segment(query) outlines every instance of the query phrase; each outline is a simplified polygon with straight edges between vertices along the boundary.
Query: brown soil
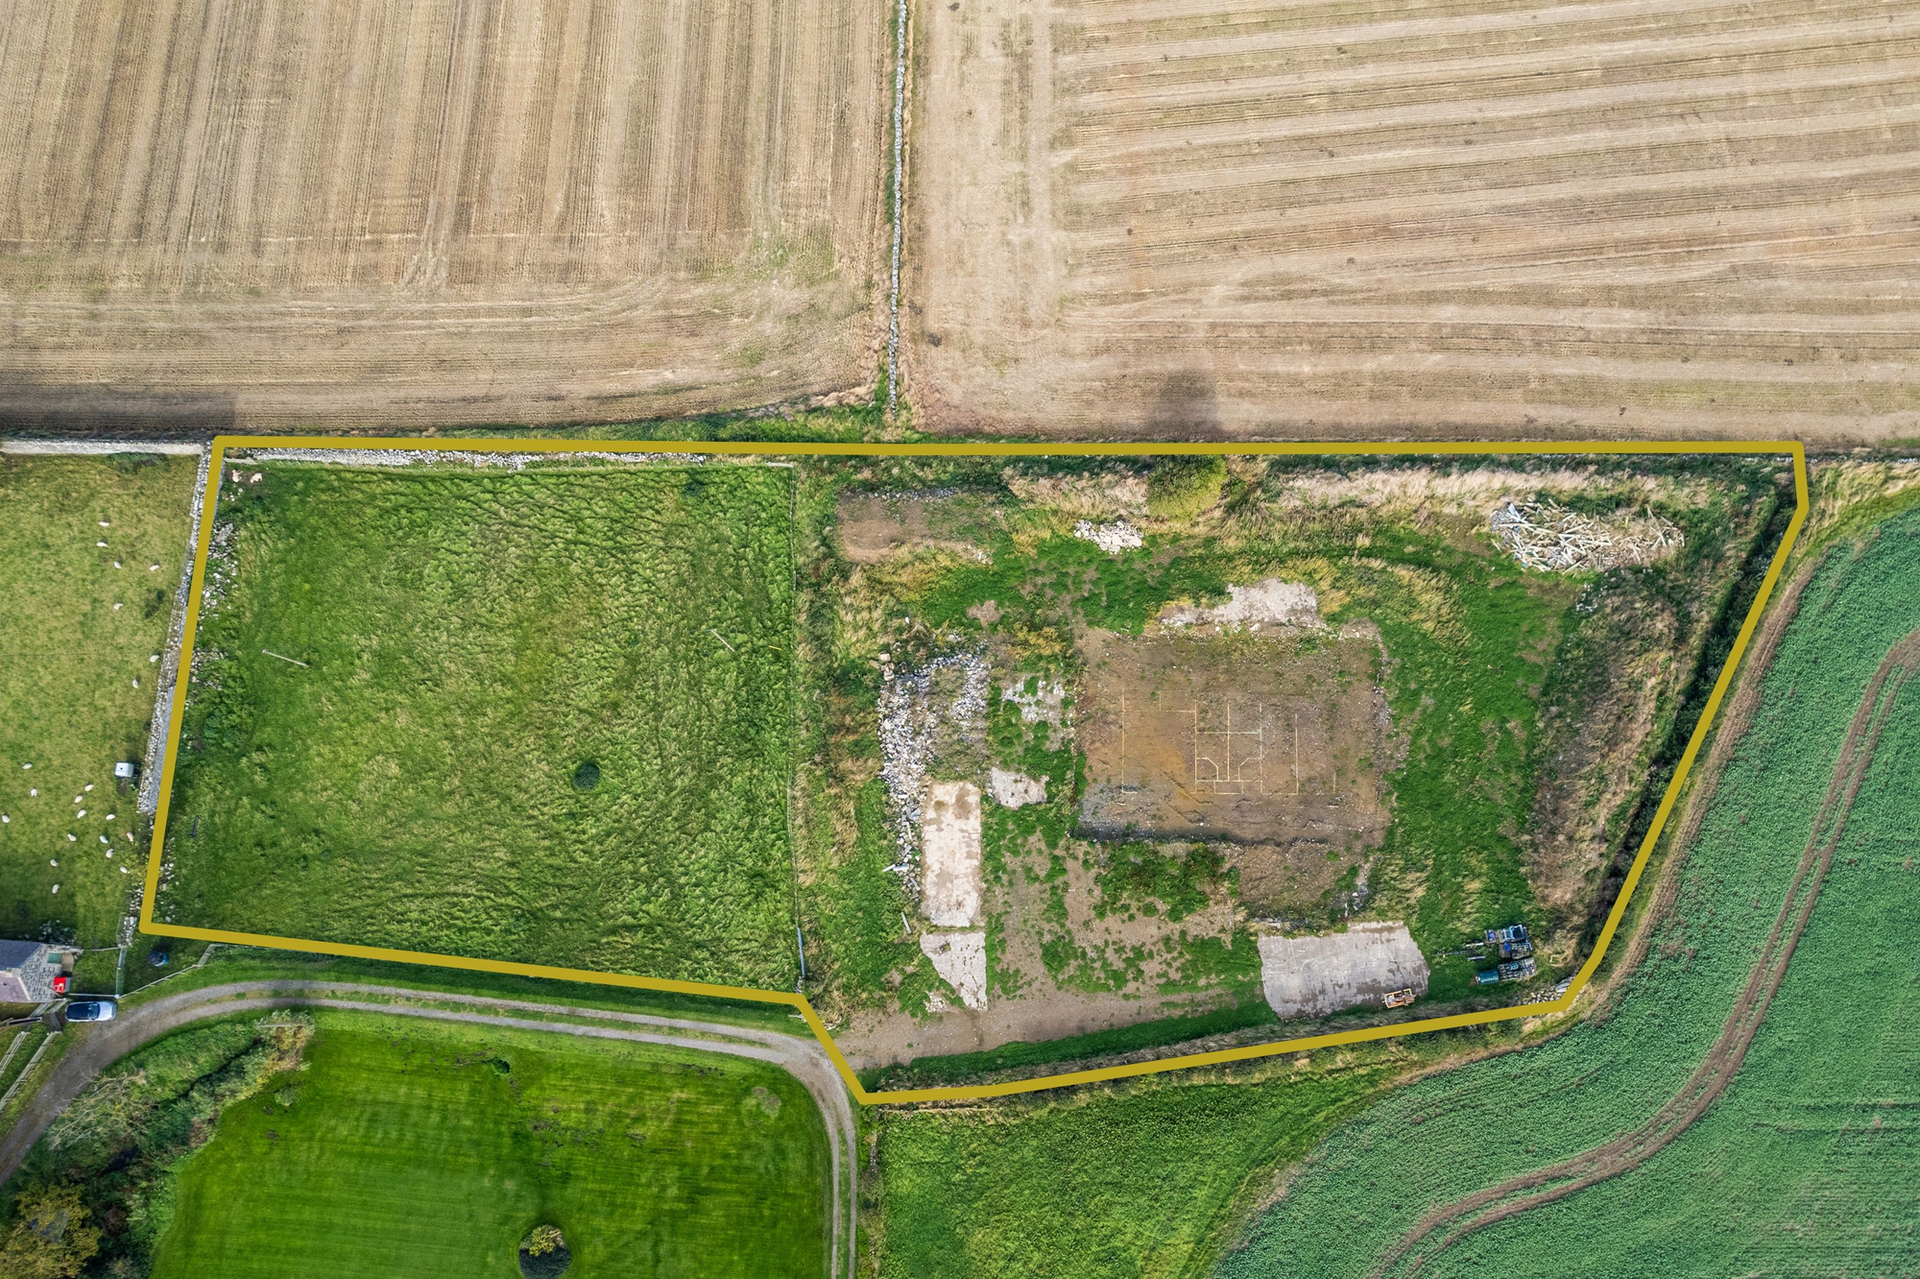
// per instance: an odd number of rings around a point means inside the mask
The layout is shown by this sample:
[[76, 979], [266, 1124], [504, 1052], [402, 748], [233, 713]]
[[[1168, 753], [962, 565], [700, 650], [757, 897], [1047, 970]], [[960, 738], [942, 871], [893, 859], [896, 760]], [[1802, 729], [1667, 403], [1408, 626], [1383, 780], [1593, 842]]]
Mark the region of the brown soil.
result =
[[1407, 1273], [1417, 1273], [1427, 1260], [1465, 1236], [1495, 1222], [1560, 1199], [1639, 1166], [1704, 1114], [1732, 1082], [1783, 978], [1796, 945], [1807, 924], [1859, 788], [1872, 761], [1877, 739], [1905, 683], [1920, 667], [1920, 631], [1914, 631], [1890, 649], [1871, 680], [1845, 740], [1826, 795], [1772, 931], [1715, 1044], [1684, 1087], [1662, 1109], [1633, 1131], [1579, 1156], [1524, 1175], [1429, 1211], [1373, 1271], [1379, 1275], [1409, 1259]]
[[941, 517], [950, 504], [940, 499], [880, 497], [849, 494], [840, 499], [836, 523], [844, 555], [855, 563], [880, 563], [897, 552], [936, 547], [945, 548], [970, 557], [984, 553], [974, 542], [950, 535], [940, 526], [948, 522]]
[[551, 422], [648, 417], [822, 396], [870, 379], [881, 333], [880, 187], [891, 48], [879, 0], [702, 0], [666, 6], [599, 0], [235, 3], [230, 0], [0, 0], [0, 281], [0, 421], [44, 427], [138, 418], [217, 428]]
[[1486, 0], [1458, 5], [1232, 0], [973, 0], [918, 8], [904, 335], [917, 422], [944, 431], [987, 428], [1076, 437], [1093, 430], [1143, 436], [1601, 435], [1876, 440], [1920, 434], [1914, 168], [1920, 145], [1920, 8], [1874, 0], [1622, 0], [1543, 8]]
[[1378, 844], [1388, 818], [1379, 765], [1388, 747], [1373, 680], [1380, 648], [1366, 639], [1220, 637], [1172, 634], [1133, 639], [1090, 631], [1081, 644], [1087, 675], [1081, 731], [1090, 782], [1079, 820], [1083, 829], [1097, 837], [1210, 838], [1320, 852], [1337, 860]]

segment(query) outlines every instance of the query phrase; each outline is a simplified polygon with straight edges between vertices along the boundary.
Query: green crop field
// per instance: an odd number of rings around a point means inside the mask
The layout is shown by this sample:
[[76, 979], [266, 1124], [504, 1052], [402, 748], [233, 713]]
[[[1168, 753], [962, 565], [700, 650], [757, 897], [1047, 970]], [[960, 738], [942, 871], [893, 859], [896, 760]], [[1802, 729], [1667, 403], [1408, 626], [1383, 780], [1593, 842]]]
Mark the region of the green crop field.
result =
[[797, 967], [786, 821], [792, 608], [789, 471], [758, 466], [372, 470], [268, 462], [225, 477], [167, 836], [170, 869], [155, 916], [178, 924], [757, 986], [791, 987]]
[[1177, 1076], [1114, 1089], [1087, 1090], [1040, 1102], [964, 1109], [881, 1112], [879, 1158], [884, 1191], [873, 1227], [882, 1279], [1014, 1279], [1028, 1276], [1067, 1279], [1204, 1275], [1228, 1226], [1274, 1168], [1305, 1153], [1319, 1136], [1394, 1076], [1400, 1065], [1370, 1053], [1358, 1064], [1258, 1070], [1233, 1079]]
[[[1834, 550], [1806, 591], [1767, 674], [1753, 725], [1730, 760], [1684, 866], [1676, 900], [1613, 1013], [1541, 1046], [1432, 1078], [1392, 1095], [1327, 1141], [1220, 1274], [1232, 1279], [1278, 1274], [1365, 1275], [1425, 1211], [1597, 1146], [1645, 1121], [1671, 1098], [1715, 1040], [1775, 918], [1869, 679], [1892, 645], [1920, 625], [1920, 515], [1905, 514]], [[1910, 1274], [1920, 1256], [1920, 1141], [1910, 1116], [1920, 1104], [1920, 1052], [1912, 1031], [1920, 1006], [1911, 957], [1920, 938], [1920, 844], [1912, 823], [1912, 797], [1920, 791], [1920, 691], [1908, 683], [1893, 706], [1804, 936], [1733, 1085], [1706, 1114], [1639, 1166], [1569, 1197], [1494, 1223], [1427, 1259], [1421, 1274]]]
[[250, 1021], [204, 1025], [153, 1043], [119, 1065], [66, 1114], [9, 1189], [78, 1184], [93, 1225], [104, 1230], [98, 1273], [246, 1276], [514, 1275], [516, 1245], [536, 1223], [560, 1227], [580, 1276], [818, 1276], [826, 1269], [829, 1156], [825, 1126], [808, 1092], [786, 1072], [739, 1059], [662, 1047], [320, 1010], [298, 1067], [285, 1039], [304, 1030], [258, 1031]]
[[146, 822], [136, 811], [134, 793], [117, 791], [113, 763], [142, 758], [156, 702], [157, 673], [188, 541], [194, 458], [131, 454], [112, 457], [6, 456], [0, 459], [0, 815], [0, 936], [65, 936], [92, 947], [115, 945], [131, 891], [144, 867]]

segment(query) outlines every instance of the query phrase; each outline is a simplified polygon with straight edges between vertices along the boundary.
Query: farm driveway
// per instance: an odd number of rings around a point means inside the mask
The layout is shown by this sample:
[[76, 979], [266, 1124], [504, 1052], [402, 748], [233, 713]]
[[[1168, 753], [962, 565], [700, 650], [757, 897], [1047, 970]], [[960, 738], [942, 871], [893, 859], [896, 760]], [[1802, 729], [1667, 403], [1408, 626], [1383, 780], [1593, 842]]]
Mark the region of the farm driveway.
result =
[[[662, 1045], [722, 1053], [769, 1063], [788, 1071], [805, 1086], [819, 1107], [830, 1138], [832, 1182], [829, 1211], [836, 1228], [829, 1270], [837, 1276], [843, 1254], [852, 1270], [856, 1201], [850, 1179], [857, 1177], [856, 1128], [848, 1094], [826, 1053], [815, 1040], [744, 1027], [564, 1005], [489, 998], [383, 985], [294, 980], [229, 983], [176, 994], [126, 1009], [117, 1021], [87, 1028], [86, 1037], [62, 1057], [9, 1132], [0, 1137], [0, 1184], [10, 1177], [55, 1118], [108, 1065], [154, 1039], [197, 1021], [239, 1013], [294, 1007], [342, 1009]], [[447, 1007], [381, 1002], [369, 997], [427, 1001]], [[554, 1016], [581, 1019], [562, 1022], [536, 1019]]]

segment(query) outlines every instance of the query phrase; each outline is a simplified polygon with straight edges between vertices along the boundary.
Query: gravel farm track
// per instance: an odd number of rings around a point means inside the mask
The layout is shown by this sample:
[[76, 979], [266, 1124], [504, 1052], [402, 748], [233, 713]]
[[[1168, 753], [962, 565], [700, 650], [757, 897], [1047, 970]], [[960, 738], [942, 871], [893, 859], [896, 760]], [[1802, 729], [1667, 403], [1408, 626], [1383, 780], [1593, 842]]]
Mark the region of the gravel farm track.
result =
[[60, 1112], [107, 1066], [142, 1045], [189, 1024], [211, 1018], [283, 1008], [322, 1008], [403, 1016], [661, 1045], [748, 1058], [786, 1069], [812, 1094], [824, 1120], [831, 1152], [829, 1219], [835, 1229], [828, 1278], [842, 1274], [842, 1257], [851, 1276], [857, 1211], [857, 1130], [849, 1096], [830, 1059], [814, 1039], [739, 1026], [564, 1005], [490, 998], [403, 987], [294, 979], [238, 982], [209, 986], [124, 1007], [117, 1021], [84, 1028], [85, 1038], [62, 1055], [9, 1131], [0, 1136], [0, 1183], [5, 1183]]
[[[1720, 1098], [1737, 1074], [1784, 977], [1796, 945], [1806, 927], [1879, 738], [1902, 686], [1920, 670], [1920, 630], [1905, 636], [1886, 654], [1868, 685], [1835, 764], [1828, 789], [1771, 932], [1715, 1043], [1684, 1086], [1657, 1112], [1631, 1131], [1570, 1159], [1515, 1177], [1426, 1212], [1374, 1268], [1373, 1275], [1416, 1274], [1432, 1256], [1474, 1231], [1635, 1169], [1682, 1133]], [[1724, 725], [1719, 742], [1737, 741]]]
[[328, 429], [623, 420], [827, 398], [873, 381], [883, 335], [882, 156], [890, 103], [892, 42], [881, 0], [686, 0], [645, 6], [602, 0], [0, 0], [0, 429], [191, 434], [323, 424]]
[[1827, 446], [1920, 436], [1920, 8], [1903, 0], [1415, 0], [1394, 4], [1345, 0], [940, 0], [916, 6], [906, 286], [907, 389], [922, 427], [1170, 437], [1796, 437]]

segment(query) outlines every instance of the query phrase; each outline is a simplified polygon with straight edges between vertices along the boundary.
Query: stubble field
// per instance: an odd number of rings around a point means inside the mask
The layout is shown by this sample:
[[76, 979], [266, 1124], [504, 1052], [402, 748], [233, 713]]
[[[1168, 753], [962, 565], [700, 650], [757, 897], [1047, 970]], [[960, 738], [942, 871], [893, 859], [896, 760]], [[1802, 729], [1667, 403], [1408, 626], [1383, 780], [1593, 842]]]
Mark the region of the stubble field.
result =
[[882, 133], [886, 122], [886, 21], [880, 5], [713, 0], [652, 7], [601, 1], [228, 4], [227, 0], [0, 2], [0, 420], [31, 426], [120, 421], [208, 428], [573, 421], [660, 416], [821, 396], [872, 380], [876, 362]]
[[908, 241], [910, 388], [923, 421], [940, 429], [1131, 430], [1148, 437], [1217, 430], [1540, 432], [1847, 439], [1910, 435], [1920, 418], [1916, 356], [1915, 195], [1920, 186], [1920, 17], [1887, 0], [1664, 4], [1611, 0], [1538, 7], [1493, 0], [1267, 6], [1240, 0], [1059, 1], [973, 0], [919, 11]]

